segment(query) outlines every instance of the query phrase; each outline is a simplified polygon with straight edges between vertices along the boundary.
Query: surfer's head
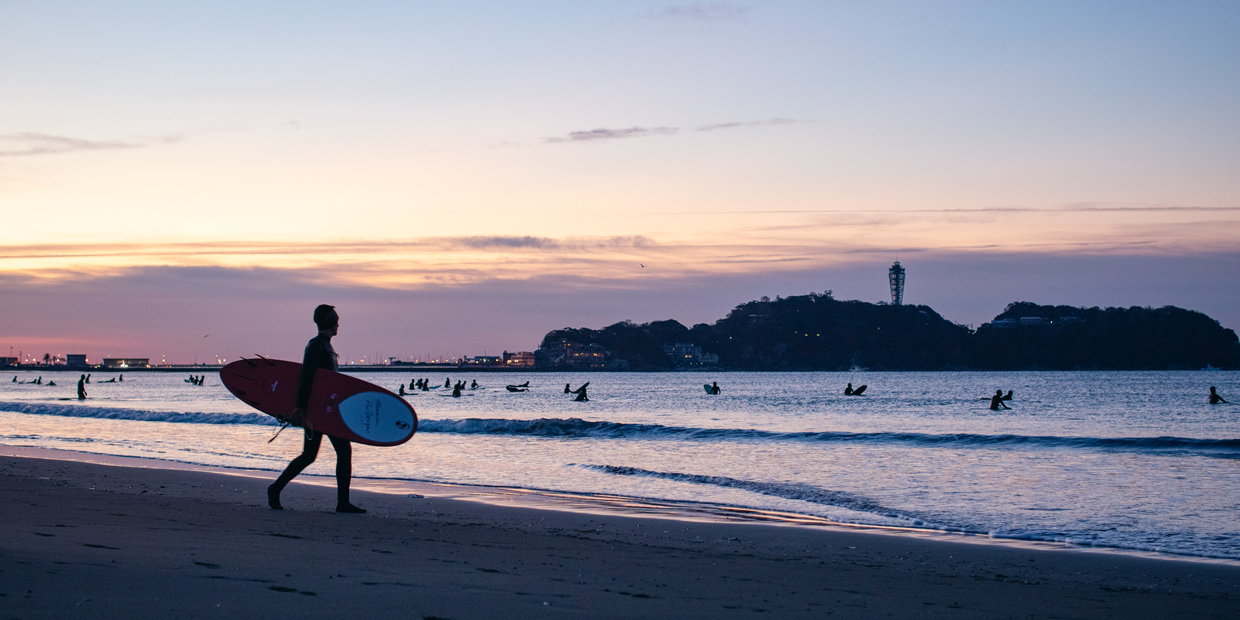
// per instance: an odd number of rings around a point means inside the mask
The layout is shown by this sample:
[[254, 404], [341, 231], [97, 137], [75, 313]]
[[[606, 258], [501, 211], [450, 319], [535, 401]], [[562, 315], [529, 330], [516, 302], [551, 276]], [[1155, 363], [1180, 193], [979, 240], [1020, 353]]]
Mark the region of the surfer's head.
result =
[[339, 317], [333, 306], [325, 304], [321, 304], [314, 310], [313, 319], [320, 331], [328, 330], [338, 326], [339, 321]]

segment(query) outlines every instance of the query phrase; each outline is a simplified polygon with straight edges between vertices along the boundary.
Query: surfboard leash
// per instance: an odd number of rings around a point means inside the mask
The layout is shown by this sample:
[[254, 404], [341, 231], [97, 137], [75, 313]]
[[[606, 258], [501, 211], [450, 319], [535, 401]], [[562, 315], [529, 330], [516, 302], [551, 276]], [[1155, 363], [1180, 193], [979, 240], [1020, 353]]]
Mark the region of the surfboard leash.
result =
[[281, 424], [279, 428], [273, 436], [273, 437], [269, 439], [267, 443], [272, 443], [279, 435], [286, 428], [291, 424], [286, 420], [281, 420]]

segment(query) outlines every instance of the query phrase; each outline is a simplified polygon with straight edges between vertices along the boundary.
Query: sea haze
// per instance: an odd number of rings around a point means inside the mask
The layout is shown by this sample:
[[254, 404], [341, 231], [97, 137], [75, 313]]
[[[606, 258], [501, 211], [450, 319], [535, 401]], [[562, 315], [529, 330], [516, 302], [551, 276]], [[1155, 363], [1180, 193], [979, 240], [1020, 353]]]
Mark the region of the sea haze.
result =
[[[420, 431], [409, 443], [395, 448], [356, 447], [354, 465], [358, 477], [420, 480], [634, 496], [796, 512], [857, 524], [905, 526], [1240, 560], [1240, 408], [1206, 403], [1211, 384], [1225, 397], [1240, 403], [1240, 378], [1232, 372], [742, 373], [555, 373], [521, 374], [368, 373], [360, 376], [394, 391], [418, 377], [441, 387], [407, 397], [421, 417]], [[78, 373], [7, 372], [0, 383], [0, 443], [277, 471], [300, 450], [300, 435], [288, 431], [269, 444], [276, 422], [233, 398], [212, 374], [200, 388], [171, 373], [128, 373], [123, 383], [99, 383], [116, 375], [94, 371], [87, 402], [72, 400]], [[986, 397], [998, 389], [1015, 391], [1010, 411], [990, 412]], [[442, 386], [448, 376], [482, 384], [455, 399]], [[308, 473], [331, 475], [335, 461], [326, 447]], [[562, 391], [588, 381], [590, 402], [574, 402]], [[869, 385], [861, 398], [842, 395], [847, 382]], [[529, 380], [532, 391], [512, 394], [503, 385]], [[717, 380], [723, 393], [707, 396], [702, 385]], [[41, 374], [45, 385], [27, 384]]]

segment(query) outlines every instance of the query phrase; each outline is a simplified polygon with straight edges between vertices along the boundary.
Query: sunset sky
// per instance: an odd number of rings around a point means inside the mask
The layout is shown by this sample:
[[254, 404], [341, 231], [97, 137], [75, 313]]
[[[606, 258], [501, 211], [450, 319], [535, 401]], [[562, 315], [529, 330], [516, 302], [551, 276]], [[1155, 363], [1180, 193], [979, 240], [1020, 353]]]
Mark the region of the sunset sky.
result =
[[711, 323], [746, 300], [832, 290], [838, 299], [887, 300], [886, 268], [897, 259], [908, 269], [906, 302], [931, 306], [953, 322], [978, 325], [1014, 301], [1093, 306], [1182, 306], [1240, 329], [1240, 3], [1232, 1], [1072, 2], [765, 2], [761, 3], [423, 2], [0, 2], [0, 356], [78, 353], [201, 362], [257, 353], [295, 359], [314, 330], [310, 313], [318, 302], [338, 305], [343, 321], [336, 348], [347, 358], [456, 356], [533, 349], [550, 329], [669, 319]]

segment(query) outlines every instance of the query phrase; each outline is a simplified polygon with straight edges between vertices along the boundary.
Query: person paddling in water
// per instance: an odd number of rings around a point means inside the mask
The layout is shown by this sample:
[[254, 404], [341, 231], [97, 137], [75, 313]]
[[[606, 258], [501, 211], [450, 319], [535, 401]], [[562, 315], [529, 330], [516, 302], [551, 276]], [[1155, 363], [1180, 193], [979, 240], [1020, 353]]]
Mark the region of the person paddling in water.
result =
[[1001, 409], [1012, 409], [1004, 403], [1004, 396], [1002, 390], [997, 390], [994, 396], [990, 400], [989, 408], [996, 411]]
[[[288, 419], [291, 424], [305, 427], [302, 454], [295, 458], [267, 490], [269, 505], [272, 509], [281, 510], [280, 495], [285, 486], [315, 460], [324, 434], [306, 425], [305, 414], [317, 370], [321, 369], [334, 371], [338, 369], [337, 355], [331, 344], [331, 338], [338, 333], [339, 317], [333, 306], [323, 304], [315, 308], [313, 318], [320, 332], [306, 346], [295, 408]], [[350, 503], [349, 492], [351, 477], [351, 443], [347, 440], [329, 435], [329, 439], [336, 453], [337, 500], [336, 513], [364, 513], [367, 511]]]
[[1215, 385], [1209, 388], [1210, 392], [1209, 397], [1209, 404], [1217, 404], [1221, 403], [1226, 404], [1230, 403], [1217, 394]]

